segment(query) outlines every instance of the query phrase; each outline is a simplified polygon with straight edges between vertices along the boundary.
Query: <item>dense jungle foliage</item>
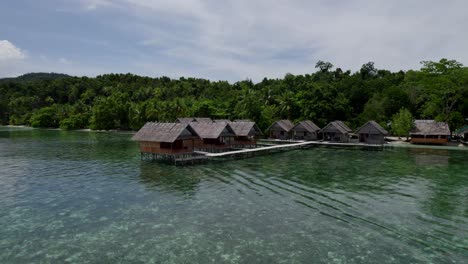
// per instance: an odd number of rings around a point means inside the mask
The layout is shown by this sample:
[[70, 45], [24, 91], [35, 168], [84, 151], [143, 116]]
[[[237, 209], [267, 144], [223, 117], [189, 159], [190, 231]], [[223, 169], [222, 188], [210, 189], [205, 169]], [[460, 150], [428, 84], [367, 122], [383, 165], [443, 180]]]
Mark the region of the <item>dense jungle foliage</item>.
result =
[[256, 121], [262, 129], [266, 129], [274, 120], [287, 119], [294, 121], [309, 119], [322, 127], [329, 121], [343, 120], [352, 128], [357, 128], [368, 120], [375, 120], [388, 129], [392, 121], [400, 123], [399, 117], [434, 119], [449, 122], [450, 128], [454, 130], [465, 125], [468, 114], [468, 68], [453, 60], [442, 59], [438, 62], [424, 61], [420, 70], [392, 72], [375, 68], [372, 62], [364, 64], [360, 70], [354, 73], [336, 68], [329, 62], [318, 61], [314, 73], [302, 75], [287, 74], [281, 79], [264, 79], [257, 84], [248, 79], [231, 84], [225, 81], [212, 81], [194, 78], [171, 79], [167, 77], [153, 78], [127, 74], [107, 74], [93, 78], [85, 77], [75, 77], [59, 74], [36, 73], [0, 80], [0, 123], [5, 124], [72, 129], [88, 128], [101, 130], [116, 129], [139, 129], [146, 121], [173, 121], [178, 117], [210, 117], [216, 119], [250, 119]]

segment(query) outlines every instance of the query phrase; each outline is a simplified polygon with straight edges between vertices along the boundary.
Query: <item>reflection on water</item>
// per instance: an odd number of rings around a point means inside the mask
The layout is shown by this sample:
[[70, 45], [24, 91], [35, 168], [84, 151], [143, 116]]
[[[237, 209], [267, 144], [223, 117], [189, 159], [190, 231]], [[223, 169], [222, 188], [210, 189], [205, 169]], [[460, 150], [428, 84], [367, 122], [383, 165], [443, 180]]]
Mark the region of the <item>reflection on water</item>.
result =
[[123, 134], [73, 132], [0, 128], [0, 238], [0, 263], [56, 262], [229, 263], [466, 263], [468, 255], [468, 188], [466, 151], [419, 149], [392, 149], [379, 152], [372, 152], [321, 148], [283, 153], [244, 160], [185, 167], [140, 161], [136, 144]]

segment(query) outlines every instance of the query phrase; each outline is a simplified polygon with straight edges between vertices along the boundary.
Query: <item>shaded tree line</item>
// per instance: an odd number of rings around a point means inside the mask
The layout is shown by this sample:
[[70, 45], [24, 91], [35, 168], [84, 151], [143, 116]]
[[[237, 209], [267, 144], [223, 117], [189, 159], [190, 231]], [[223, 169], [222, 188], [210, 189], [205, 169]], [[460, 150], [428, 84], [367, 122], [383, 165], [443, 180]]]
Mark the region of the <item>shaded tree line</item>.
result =
[[395, 72], [376, 68], [372, 62], [364, 64], [359, 71], [353, 73], [335, 67], [329, 62], [317, 61], [315, 72], [303, 75], [286, 74], [284, 78], [276, 79], [264, 78], [260, 83], [254, 83], [250, 80], [244, 80], [233, 83], [192, 78], [171, 79], [167, 77], [153, 78], [127, 74], [108, 74], [95, 77], [74, 77], [61, 74], [27, 74], [16, 78], [0, 79], [0, 123], [5, 124], [72, 129], [88, 128], [102, 130], [114, 129], [137, 130], [147, 121], [173, 121], [178, 117], [198, 116], [219, 119], [251, 119], [258, 123], [261, 129], [265, 129], [274, 121], [280, 119], [290, 119], [294, 121], [309, 119], [322, 126], [332, 120], [344, 120], [352, 127], [358, 127], [368, 120], [375, 120], [387, 129], [391, 129], [392, 120], [398, 123], [392, 131], [403, 136], [401, 120], [415, 118], [434, 119], [448, 122], [452, 131], [465, 125], [468, 114], [468, 68], [453, 60], [443, 59], [437, 62], [423, 61], [421, 69]]

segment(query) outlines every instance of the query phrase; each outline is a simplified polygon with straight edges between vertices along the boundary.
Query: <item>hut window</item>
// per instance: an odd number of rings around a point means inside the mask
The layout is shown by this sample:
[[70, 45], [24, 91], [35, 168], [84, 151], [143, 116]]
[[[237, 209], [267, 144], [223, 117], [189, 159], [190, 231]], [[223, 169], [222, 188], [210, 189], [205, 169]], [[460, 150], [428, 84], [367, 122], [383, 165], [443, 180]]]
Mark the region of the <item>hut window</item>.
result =
[[281, 130], [280, 135], [284, 135], [284, 131], [282, 131]]
[[307, 136], [308, 133], [306, 132], [304, 132], [304, 136]]

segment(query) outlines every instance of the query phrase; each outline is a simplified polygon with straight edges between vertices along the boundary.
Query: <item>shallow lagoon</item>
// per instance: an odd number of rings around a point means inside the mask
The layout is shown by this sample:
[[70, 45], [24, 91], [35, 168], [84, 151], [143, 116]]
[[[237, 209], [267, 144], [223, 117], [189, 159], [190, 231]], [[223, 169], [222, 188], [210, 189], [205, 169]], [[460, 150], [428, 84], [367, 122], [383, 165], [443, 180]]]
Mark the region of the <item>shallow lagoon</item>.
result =
[[60, 131], [0, 127], [0, 257], [0, 263], [48, 263], [52, 262], [101, 263], [129, 262], [134, 263], [390, 263], [468, 263], [468, 150], [416, 148], [396, 148], [378, 152], [318, 148], [307, 150], [300, 150], [236, 161], [184, 167], [180, 167], [140, 161], [137, 147], [128, 134]]

